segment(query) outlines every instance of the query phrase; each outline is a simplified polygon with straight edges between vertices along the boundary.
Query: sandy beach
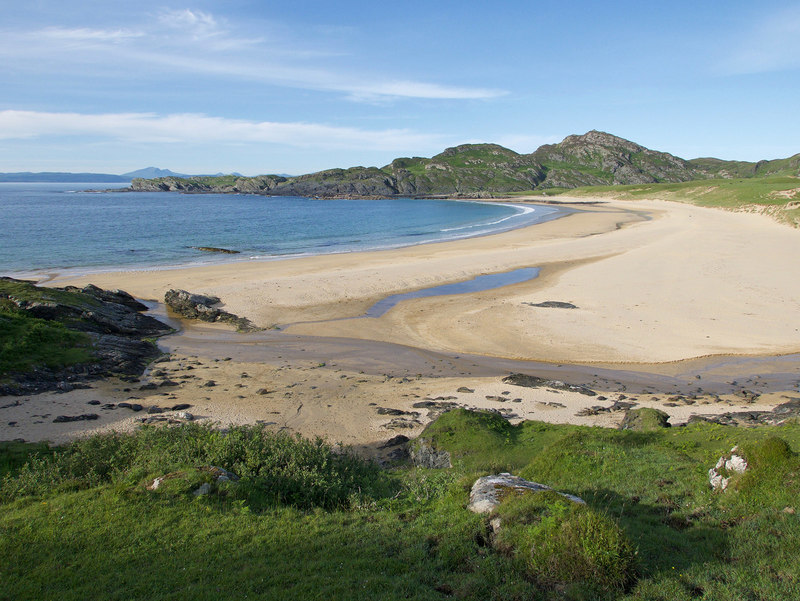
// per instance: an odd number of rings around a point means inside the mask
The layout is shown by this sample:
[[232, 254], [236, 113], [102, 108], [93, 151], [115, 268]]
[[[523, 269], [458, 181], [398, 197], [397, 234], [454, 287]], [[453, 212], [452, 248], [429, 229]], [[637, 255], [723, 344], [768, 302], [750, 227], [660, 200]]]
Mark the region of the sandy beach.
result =
[[[19, 405], [3, 408], [0, 438], [47, 439], [58, 442], [94, 429], [130, 429], [140, 423], [144, 413], [115, 408], [99, 411], [98, 421], [52, 424], [52, 416], [89, 411], [92, 399], [111, 405], [125, 401], [163, 409], [186, 403], [194, 417], [220, 423], [257, 423], [372, 449], [394, 435], [416, 435], [432, 416], [430, 408], [413, 406], [427, 401], [498, 409], [512, 418], [613, 426], [622, 418], [622, 411], [585, 412], [590, 406], [608, 408], [621, 399], [667, 410], [673, 423], [684, 423], [691, 415], [772, 408], [798, 389], [795, 381], [780, 391], [773, 386], [750, 399], [698, 389], [688, 376], [679, 402], [667, 402], [676, 393], [665, 385], [642, 386], [634, 393], [607, 380], [595, 384], [598, 397], [549, 388], [521, 388], [502, 383], [502, 374], [460, 371], [392, 374], [391, 357], [382, 358], [384, 367], [356, 368], [354, 362], [326, 361], [313, 351], [314, 340], [353, 339], [397, 344], [418, 353], [465, 354], [551, 363], [625, 367], [646, 372], [693, 358], [722, 355], [777, 355], [800, 352], [800, 284], [794, 258], [800, 255], [800, 232], [763, 216], [722, 211], [663, 201], [607, 201], [570, 204], [576, 212], [558, 220], [492, 236], [384, 251], [310, 257], [289, 260], [240, 262], [192, 268], [117, 272], [50, 280], [47, 285], [94, 285], [125, 290], [143, 299], [161, 300], [170, 287], [221, 297], [227, 311], [243, 316], [263, 327], [280, 326], [277, 335], [307, 341], [310, 351], [306, 361], [273, 353], [267, 358], [237, 357], [224, 362], [224, 345], [185, 348], [180, 335], [167, 345], [172, 354], [167, 362], [154, 365], [139, 383], [101, 382], [88, 389], [21, 399]], [[361, 317], [370, 306], [389, 295], [521, 268], [540, 267], [537, 279], [484, 292], [403, 301], [378, 319]], [[535, 307], [546, 300], [569, 303], [577, 308]]]

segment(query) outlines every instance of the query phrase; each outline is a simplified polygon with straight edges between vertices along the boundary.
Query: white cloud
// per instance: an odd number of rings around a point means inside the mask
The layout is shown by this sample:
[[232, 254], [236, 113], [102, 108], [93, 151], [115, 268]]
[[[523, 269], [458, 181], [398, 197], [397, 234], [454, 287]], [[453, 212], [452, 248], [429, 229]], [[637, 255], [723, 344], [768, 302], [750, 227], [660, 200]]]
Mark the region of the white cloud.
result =
[[97, 114], [63, 113], [7, 110], [0, 112], [0, 139], [22, 139], [69, 136], [89, 138], [108, 138], [126, 142], [176, 144], [200, 144], [211, 143], [244, 144], [248, 143], [271, 144], [329, 149], [351, 149], [400, 151], [436, 148], [444, 144], [444, 137], [433, 134], [424, 134], [404, 129], [369, 130], [313, 123], [293, 122], [261, 122], [222, 118], [199, 114], [186, 114], [158, 115], [150, 113], [115, 113]]
[[[0, 68], [28, 69], [33, 73], [46, 73], [53, 70], [63, 73], [74, 72], [84, 77], [93, 73], [109, 77], [145, 68], [184, 74], [188, 72], [296, 88], [339, 92], [356, 101], [404, 98], [437, 99], [489, 99], [504, 95], [506, 91], [481, 87], [459, 86], [408, 79], [394, 79], [354, 70], [346, 65], [340, 45], [324, 51], [300, 44], [273, 31], [266, 30], [265, 37], [248, 37], [244, 24], [233, 25], [202, 11], [185, 9], [161, 12], [156, 21], [146, 27], [132, 24], [128, 27], [99, 29], [50, 27], [34, 31], [0, 31]], [[334, 57], [339, 64], [331, 67]]]
[[36, 33], [38, 36], [55, 40], [59, 40], [85, 42], [118, 42], [143, 37], [144, 32], [122, 29], [101, 29], [48, 27]]

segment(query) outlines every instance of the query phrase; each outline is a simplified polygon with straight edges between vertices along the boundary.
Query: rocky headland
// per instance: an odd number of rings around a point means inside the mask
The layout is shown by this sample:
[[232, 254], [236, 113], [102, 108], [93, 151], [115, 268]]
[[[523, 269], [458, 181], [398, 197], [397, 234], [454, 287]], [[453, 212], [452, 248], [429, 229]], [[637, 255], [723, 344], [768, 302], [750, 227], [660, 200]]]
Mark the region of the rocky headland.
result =
[[[86, 381], [114, 375], [126, 377], [137, 377], [152, 360], [161, 354], [154, 342], [154, 338], [173, 332], [172, 328], [152, 317], [141, 313], [148, 308], [126, 292], [119, 290], [104, 290], [90, 284], [83, 287], [46, 288], [38, 287], [33, 282], [3, 277], [0, 281], [0, 301], [2, 308], [28, 326], [23, 335], [27, 339], [41, 338], [41, 345], [54, 344], [41, 333], [48, 324], [58, 324], [67, 330], [85, 335], [89, 360], [60, 366], [33, 365], [31, 369], [0, 374], [0, 395], [30, 394], [51, 390], [68, 391]], [[3, 320], [10, 320], [9, 313], [4, 313]]]
[[786, 159], [759, 162], [727, 161], [709, 158], [686, 160], [664, 152], [656, 151], [607, 133], [594, 130], [582, 135], [571, 135], [559, 143], [542, 146], [530, 154], [522, 154], [495, 144], [465, 144], [450, 148], [431, 158], [413, 157], [397, 158], [384, 167], [354, 167], [346, 169], [332, 169], [296, 176], [264, 175], [245, 177], [233, 175], [217, 176], [134, 178], [131, 191], [173, 191], [185, 193], [230, 193], [331, 198], [438, 197], [490, 198], [512, 193], [552, 189], [570, 189], [582, 186], [681, 182], [714, 178], [753, 177], [771, 175], [797, 175], [800, 168], [800, 154]]

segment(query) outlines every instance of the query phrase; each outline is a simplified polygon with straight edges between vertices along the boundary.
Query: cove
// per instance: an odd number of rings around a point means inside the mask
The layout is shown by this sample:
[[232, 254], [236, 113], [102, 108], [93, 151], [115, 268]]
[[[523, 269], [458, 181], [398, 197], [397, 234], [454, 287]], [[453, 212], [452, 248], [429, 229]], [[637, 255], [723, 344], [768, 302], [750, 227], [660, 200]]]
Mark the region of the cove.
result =
[[510, 272], [482, 275], [466, 281], [447, 284], [389, 296], [379, 301], [367, 310], [363, 317], [379, 318], [398, 303], [405, 300], [437, 296], [481, 292], [528, 281], [537, 277], [541, 269], [534, 267], [516, 269]]

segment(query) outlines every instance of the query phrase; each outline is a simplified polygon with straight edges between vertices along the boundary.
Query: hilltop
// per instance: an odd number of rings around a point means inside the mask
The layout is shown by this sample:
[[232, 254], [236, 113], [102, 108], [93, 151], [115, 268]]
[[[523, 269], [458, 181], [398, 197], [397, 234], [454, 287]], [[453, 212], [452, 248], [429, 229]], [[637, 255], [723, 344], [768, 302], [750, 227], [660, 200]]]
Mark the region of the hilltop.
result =
[[769, 175], [797, 175], [800, 171], [800, 154], [789, 158], [755, 163], [707, 158], [686, 160], [667, 153], [649, 149], [628, 140], [603, 132], [594, 130], [582, 135], [570, 135], [560, 143], [541, 146], [531, 154], [522, 154], [495, 144], [466, 144], [450, 148], [430, 158], [414, 157], [397, 158], [384, 167], [354, 167], [346, 169], [332, 169], [298, 176], [264, 175], [253, 177], [226, 176], [181, 178], [173, 176], [150, 179], [134, 178], [132, 186], [133, 191], [176, 191], [192, 193], [241, 193], [292, 196], [345, 197], [436, 196], [459, 196], [475, 198], [551, 189], [571, 189], [583, 186], [673, 183], [715, 178], [754, 177]]

